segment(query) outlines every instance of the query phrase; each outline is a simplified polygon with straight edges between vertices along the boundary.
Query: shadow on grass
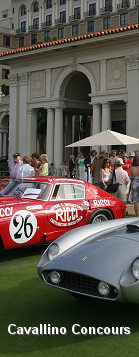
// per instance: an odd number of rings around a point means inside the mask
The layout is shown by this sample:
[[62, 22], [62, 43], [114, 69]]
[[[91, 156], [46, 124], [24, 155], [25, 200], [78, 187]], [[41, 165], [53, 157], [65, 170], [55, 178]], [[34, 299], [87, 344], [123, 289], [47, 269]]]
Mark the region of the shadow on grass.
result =
[[13, 249], [5, 250], [0, 251], [0, 262], [3, 261], [7, 261], [16, 259], [20, 257], [22, 257], [22, 258], [36, 255], [40, 254], [40, 256], [41, 256], [48, 246], [48, 244], [46, 245], [31, 246], [18, 248]]

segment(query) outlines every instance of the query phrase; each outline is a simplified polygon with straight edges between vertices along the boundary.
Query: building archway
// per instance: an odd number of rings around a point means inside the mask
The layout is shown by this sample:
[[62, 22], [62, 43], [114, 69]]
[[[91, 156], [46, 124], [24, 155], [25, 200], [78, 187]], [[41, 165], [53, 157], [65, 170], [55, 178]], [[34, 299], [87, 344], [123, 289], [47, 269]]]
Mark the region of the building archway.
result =
[[82, 72], [75, 70], [68, 74], [68, 75], [64, 80], [61, 86], [60, 91], [60, 99], [64, 100], [63, 122], [64, 138], [63, 144], [64, 148], [64, 160], [68, 161], [71, 153], [77, 156], [78, 152], [82, 151], [86, 155], [88, 152], [89, 148], [65, 148], [65, 146], [73, 142], [84, 138], [90, 135], [92, 130], [92, 108], [89, 94], [90, 94], [92, 90], [90, 82], [87, 76]]
[[96, 91], [96, 83], [94, 78], [92, 74], [85, 65], [76, 64], [76, 60], [75, 62], [74, 59], [72, 65], [67, 67], [61, 72], [60, 73], [56, 81], [54, 89], [54, 97], [56, 98], [60, 97], [60, 99], [64, 98], [65, 89], [66, 89], [68, 81], [73, 76], [75, 72], [79, 72], [83, 74], [87, 77], [90, 84], [90, 93], [94, 95], [95, 95]]

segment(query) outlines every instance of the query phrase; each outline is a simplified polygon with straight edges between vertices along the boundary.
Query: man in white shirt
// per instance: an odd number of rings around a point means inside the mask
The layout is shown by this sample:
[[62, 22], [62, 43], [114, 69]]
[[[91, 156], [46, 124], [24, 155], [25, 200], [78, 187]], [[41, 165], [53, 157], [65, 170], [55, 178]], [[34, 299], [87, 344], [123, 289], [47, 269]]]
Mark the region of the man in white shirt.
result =
[[119, 183], [119, 187], [117, 193], [117, 198], [121, 199], [122, 201], [126, 203], [127, 201], [127, 185], [129, 184], [130, 180], [128, 174], [123, 168], [122, 166], [124, 165], [123, 160], [120, 158], [118, 158], [116, 162], [117, 168], [115, 169], [116, 183]]
[[35, 169], [30, 165], [31, 159], [30, 157], [26, 155], [26, 156], [23, 157], [23, 164], [19, 169], [17, 173], [17, 178], [21, 178], [26, 177], [35, 176]]

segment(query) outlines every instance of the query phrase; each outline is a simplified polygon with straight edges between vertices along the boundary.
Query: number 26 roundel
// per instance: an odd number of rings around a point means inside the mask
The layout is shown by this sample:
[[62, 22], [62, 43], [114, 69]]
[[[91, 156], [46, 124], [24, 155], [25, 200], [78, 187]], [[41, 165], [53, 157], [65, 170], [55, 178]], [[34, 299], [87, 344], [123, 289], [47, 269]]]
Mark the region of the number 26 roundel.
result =
[[9, 229], [12, 240], [18, 244], [20, 244], [28, 242], [34, 235], [36, 231], [37, 227], [37, 220], [35, 216], [32, 212], [25, 210], [20, 210], [15, 213], [11, 219]]

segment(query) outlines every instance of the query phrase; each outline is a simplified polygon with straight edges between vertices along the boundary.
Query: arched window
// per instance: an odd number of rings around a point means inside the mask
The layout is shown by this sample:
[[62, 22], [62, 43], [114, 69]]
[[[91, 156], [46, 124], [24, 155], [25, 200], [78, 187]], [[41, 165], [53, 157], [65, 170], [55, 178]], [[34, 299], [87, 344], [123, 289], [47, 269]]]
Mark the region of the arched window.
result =
[[24, 4], [21, 8], [21, 16], [27, 15], [26, 14], [26, 6]]
[[33, 11], [35, 12], [39, 11], [39, 3], [37, 2], [34, 3]]

